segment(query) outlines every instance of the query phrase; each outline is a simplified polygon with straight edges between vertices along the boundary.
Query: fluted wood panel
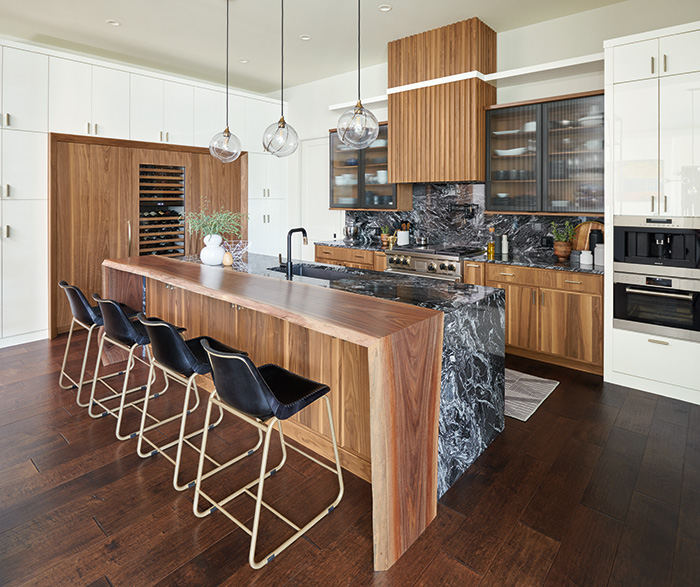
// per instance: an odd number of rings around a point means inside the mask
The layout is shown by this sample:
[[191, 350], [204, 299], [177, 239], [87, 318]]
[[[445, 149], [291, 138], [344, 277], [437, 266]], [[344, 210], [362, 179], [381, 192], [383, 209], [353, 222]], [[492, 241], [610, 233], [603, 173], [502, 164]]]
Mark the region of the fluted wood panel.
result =
[[388, 46], [388, 87], [394, 87], [475, 70], [485, 73], [493, 73], [496, 69], [496, 33], [477, 17], [466, 20], [390, 42]]
[[389, 181], [393, 183], [413, 183], [443, 181], [485, 181], [485, 108], [496, 101], [496, 88], [478, 79], [470, 79], [461, 81], [408, 91], [389, 95]]

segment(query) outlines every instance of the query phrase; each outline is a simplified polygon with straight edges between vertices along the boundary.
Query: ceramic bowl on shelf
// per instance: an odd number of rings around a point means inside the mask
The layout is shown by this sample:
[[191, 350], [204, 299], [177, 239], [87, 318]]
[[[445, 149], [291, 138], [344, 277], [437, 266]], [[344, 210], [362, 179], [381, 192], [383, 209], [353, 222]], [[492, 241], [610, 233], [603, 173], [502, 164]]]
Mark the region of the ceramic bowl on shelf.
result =
[[506, 198], [510, 195], [507, 193], [506, 193], [501, 192], [496, 194], [498, 198]]
[[520, 129], [516, 129], [512, 130], [508, 130], [494, 131], [491, 133], [496, 136], [505, 136], [510, 135], [517, 134], [521, 132]]
[[582, 126], [598, 126], [603, 124], [603, 117], [602, 113], [597, 115], [588, 116], [580, 118], [578, 122]]
[[350, 158], [345, 161], [345, 163], [346, 165], [351, 166], [357, 166], [358, 164], [358, 159], [354, 158]]
[[524, 148], [501, 149], [495, 149], [494, 151], [497, 156], [514, 156], [521, 155], [525, 153], [527, 149], [523, 147]]
[[536, 121], [528, 121], [523, 125], [522, 130], [524, 132], [532, 132], [536, 131], [537, 125]]

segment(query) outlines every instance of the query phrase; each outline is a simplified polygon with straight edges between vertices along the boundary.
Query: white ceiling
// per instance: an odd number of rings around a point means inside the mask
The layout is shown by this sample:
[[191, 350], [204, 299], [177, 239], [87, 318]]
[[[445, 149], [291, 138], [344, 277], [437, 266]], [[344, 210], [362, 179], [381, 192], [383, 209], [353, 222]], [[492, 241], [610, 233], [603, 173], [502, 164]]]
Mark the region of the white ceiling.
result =
[[[0, 34], [219, 83], [224, 83], [226, 0], [0, 0]], [[362, 66], [386, 62], [386, 42], [475, 16], [499, 32], [615, 3], [620, 0], [437, 0], [362, 0]], [[356, 66], [356, 0], [285, 0], [285, 85], [289, 87], [353, 70]], [[279, 88], [280, 30], [280, 0], [231, 0], [231, 85], [254, 92], [271, 92]], [[380, 12], [377, 7], [385, 2], [393, 5], [391, 12]], [[107, 19], [121, 21], [119, 28], [105, 24]], [[298, 38], [304, 33], [313, 39], [305, 42]], [[243, 58], [250, 60], [245, 66], [238, 61]]]

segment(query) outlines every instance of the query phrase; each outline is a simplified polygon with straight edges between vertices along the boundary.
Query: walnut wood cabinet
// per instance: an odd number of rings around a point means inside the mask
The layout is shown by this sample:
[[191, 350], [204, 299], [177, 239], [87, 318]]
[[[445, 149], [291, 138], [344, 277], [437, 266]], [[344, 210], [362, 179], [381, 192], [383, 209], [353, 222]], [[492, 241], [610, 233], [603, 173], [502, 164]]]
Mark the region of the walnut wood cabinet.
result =
[[603, 293], [602, 275], [494, 264], [485, 264], [485, 285], [504, 289], [506, 293], [506, 348], [507, 352], [594, 373], [602, 373]]
[[339, 265], [352, 268], [365, 269], [378, 271], [382, 271], [386, 269], [386, 255], [384, 252], [344, 247], [338, 247], [322, 245], [315, 245], [315, 261], [330, 264]]
[[[496, 68], [496, 33], [476, 17], [388, 43], [388, 62], [389, 178], [390, 183], [401, 183], [485, 180], [485, 108], [496, 102], [496, 88], [476, 77], [445, 83], [440, 78], [475, 71], [485, 74], [494, 72]], [[427, 81], [423, 87], [412, 89], [404, 86]]]
[[[213, 159], [207, 149], [74, 135], [51, 134], [49, 144], [49, 328], [51, 337], [68, 330], [72, 315], [65, 295], [57, 285], [61, 279], [76, 285], [89, 297], [94, 292], [102, 292], [101, 262], [107, 258], [118, 258], [170, 251], [178, 243], [178, 254], [196, 254], [201, 248], [200, 235], [187, 235], [177, 219], [182, 212], [199, 210], [206, 198], [209, 202], [209, 209], [227, 208], [235, 212], [247, 213], [247, 154], [242, 155], [235, 163], [225, 165]], [[145, 165], [164, 167], [172, 166], [184, 169], [184, 198], [152, 197], [144, 192], [140, 166]], [[143, 216], [145, 210], [160, 210], [167, 207], [171, 215], [162, 217], [164, 221], [179, 225], [164, 224], [156, 217], [152, 219]], [[153, 243], [161, 243], [157, 239], [167, 239], [167, 248], [154, 248]], [[243, 223], [244, 239], [247, 234], [247, 222]]]

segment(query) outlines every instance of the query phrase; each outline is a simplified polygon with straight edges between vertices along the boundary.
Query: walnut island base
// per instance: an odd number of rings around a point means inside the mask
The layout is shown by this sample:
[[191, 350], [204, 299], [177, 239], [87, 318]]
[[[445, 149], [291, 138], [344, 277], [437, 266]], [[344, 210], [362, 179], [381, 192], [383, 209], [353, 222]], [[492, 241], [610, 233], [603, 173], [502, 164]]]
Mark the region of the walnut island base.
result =
[[[456, 481], [504, 428], [504, 290], [340, 267], [333, 281], [296, 276], [287, 282], [273, 257], [248, 254], [246, 261], [231, 268], [213, 267], [155, 256], [105, 261], [103, 265], [104, 293], [188, 329], [188, 337], [206, 334], [248, 351], [255, 363], [274, 362], [304, 376], [329, 384], [342, 466], [372, 484], [374, 570], [387, 570], [417, 538], [436, 515], [437, 500]], [[313, 406], [284, 423], [286, 434], [321, 455], [332, 457], [327, 417]]]

